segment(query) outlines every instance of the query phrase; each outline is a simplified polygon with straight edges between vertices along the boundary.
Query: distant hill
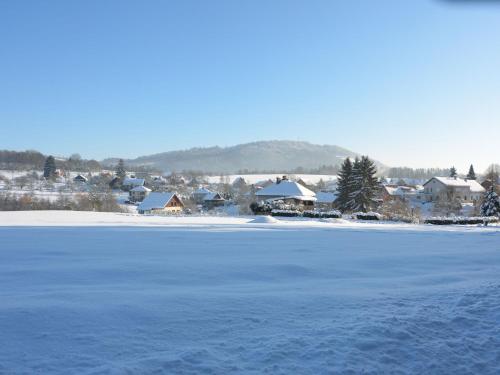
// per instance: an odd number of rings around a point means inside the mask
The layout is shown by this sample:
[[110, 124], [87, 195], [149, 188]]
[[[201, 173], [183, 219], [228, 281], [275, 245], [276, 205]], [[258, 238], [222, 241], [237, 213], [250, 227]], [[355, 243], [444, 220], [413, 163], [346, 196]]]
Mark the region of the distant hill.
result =
[[[146, 166], [163, 171], [178, 171], [195, 170], [210, 173], [236, 173], [240, 171], [290, 171], [301, 167], [307, 170], [315, 169], [324, 166], [335, 166], [340, 164], [345, 157], [354, 157], [360, 155], [354, 152], [335, 145], [317, 145], [306, 142], [292, 141], [260, 141], [228, 147], [193, 148], [188, 150], [167, 152], [125, 160], [127, 166]], [[112, 158], [101, 161], [105, 165], [113, 165], [117, 163], [118, 158]]]

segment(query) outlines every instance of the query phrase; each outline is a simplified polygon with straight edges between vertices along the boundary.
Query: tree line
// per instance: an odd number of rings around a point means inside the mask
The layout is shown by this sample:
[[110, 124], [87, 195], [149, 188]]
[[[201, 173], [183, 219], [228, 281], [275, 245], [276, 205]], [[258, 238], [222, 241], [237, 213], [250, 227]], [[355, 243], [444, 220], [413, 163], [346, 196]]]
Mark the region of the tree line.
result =
[[[0, 169], [13, 170], [39, 170], [43, 168], [46, 162], [47, 156], [37, 151], [30, 150], [26, 151], [18, 151], [0, 150]], [[52, 156], [56, 165], [57, 169], [86, 172], [91, 171], [99, 171], [103, 169], [98, 161], [91, 159], [84, 159], [78, 154], [72, 154], [68, 159], [56, 159]]]

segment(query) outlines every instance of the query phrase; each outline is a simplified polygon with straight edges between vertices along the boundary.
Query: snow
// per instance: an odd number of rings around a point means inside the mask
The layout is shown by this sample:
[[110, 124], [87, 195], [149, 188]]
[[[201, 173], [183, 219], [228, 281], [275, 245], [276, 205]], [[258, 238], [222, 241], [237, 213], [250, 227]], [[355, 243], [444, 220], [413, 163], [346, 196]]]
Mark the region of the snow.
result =
[[256, 218], [250, 221], [250, 223], [278, 223], [278, 220], [275, 218], [271, 216], [257, 216]]
[[133, 192], [151, 192], [151, 189], [150, 189], [146, 187], [141, 185], [142, 186], [137, 186], [130, 190]]
[[316, 193], [316, 203], [325, 203], [329, 204], [333, 203], [336, 199], [338, 194], [330, 192], [325, 192], [321, 191]]
[[192, 195], [202, 195], [211, 194], [212, 192], [206, 188], [204, 187], [200, 187], [192, 193], [194, 194]]
[[140, 186], [145, 184], [145, 179], [141, 178], [138, 178], [129, 177], [125, 178], [122, 184], [122, 185], [129, 186]]
[[442, 227], [307, 220], [277, 220], [272, 223], [250, 223], [258, 217], [152, 217], [106, 213], [43, 212], [0, 212], [0, 373], [85, 374], [159, 373], [206, 374], [236, 373], [251, 374], [404, 373], [470, 373], [495, 374], [500, 372], [500, 227]]
[[296, 182], [292, 181], [283, 180], [279, 183], [274, 183], [260, 190], [255, 193], [256, 196], [265, 196], [288, 197], [315, 197], [315, 193], [303, 186]]

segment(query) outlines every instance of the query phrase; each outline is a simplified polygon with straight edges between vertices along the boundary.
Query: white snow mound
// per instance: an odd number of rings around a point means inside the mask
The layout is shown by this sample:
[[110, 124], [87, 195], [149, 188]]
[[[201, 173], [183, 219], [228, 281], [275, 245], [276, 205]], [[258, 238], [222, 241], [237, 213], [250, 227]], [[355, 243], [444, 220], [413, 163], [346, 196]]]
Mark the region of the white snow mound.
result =
[[279, 221], [273, 217], [271, 216], [259, 216], [249, 222], [252, 223], [278, 223]]

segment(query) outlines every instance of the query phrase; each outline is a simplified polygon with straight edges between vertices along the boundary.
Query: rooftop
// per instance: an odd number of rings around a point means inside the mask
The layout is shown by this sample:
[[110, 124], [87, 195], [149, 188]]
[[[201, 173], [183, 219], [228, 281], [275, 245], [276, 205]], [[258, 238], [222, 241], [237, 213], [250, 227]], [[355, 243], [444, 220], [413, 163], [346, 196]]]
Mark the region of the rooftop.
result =
[[281, 182], [272, 184], [260, 190], [255, 193], [256, 196], [272, 196], [279, 197], [300, 196], [315, 197], [315, 193], [307, 188], [296, 182], [287, 180], [282, 180]]
[[161, 209], [165, 207], [175, 195], [175, 193], [165, 192], [151, 192], [138, 207], [138, 210], [143, 211], [151, 210], [156, 209]]

